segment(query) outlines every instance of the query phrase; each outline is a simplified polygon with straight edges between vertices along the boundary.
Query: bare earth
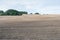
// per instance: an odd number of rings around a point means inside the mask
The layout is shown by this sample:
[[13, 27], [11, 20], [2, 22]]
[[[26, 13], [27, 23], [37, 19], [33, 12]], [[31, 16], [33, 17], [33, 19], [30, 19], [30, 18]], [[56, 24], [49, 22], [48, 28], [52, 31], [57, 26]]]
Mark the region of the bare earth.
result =
[[60, 40], [60, 15], [24, 15], [22, 16], [0, 16], [0, 40]]

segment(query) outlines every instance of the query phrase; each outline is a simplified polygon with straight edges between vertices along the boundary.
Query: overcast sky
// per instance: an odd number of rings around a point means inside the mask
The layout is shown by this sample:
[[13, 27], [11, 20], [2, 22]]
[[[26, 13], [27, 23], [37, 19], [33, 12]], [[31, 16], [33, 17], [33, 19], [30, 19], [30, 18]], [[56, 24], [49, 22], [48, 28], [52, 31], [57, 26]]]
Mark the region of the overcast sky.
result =
[[0, 0], [0, 10], [4, 10], [5, 11], [9, 9], [15, 9], [21, 11], [26, 11], [30, 13], [32, 12], [33, 13], [37, 12], [41, 13], [45, 13], [45, 14], [49, 13], [53, 14], [51, 13], [60, 13], [60, 0]]

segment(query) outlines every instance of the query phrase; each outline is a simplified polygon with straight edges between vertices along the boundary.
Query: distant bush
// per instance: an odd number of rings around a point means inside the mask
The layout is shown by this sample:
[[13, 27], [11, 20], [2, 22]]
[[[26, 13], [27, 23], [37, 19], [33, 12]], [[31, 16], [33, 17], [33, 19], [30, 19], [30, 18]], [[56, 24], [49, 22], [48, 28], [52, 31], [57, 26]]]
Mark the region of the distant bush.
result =
[[18, 15], [19, 13], [19, 15], [28, 14], [28, 12], [23, 11], [19, 11]]
[[34, 13], [29, 13], [32, 14]]
[[40, 13], [36, 13], [34, 14], [38, 14]]

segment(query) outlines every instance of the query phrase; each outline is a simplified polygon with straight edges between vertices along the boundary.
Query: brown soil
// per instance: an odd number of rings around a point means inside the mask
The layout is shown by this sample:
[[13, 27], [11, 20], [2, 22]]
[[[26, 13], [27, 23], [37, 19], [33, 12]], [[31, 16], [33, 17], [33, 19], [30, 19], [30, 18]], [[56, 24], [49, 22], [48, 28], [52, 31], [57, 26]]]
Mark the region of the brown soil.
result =
[[33, 15], [35, 16], [31, 15], [27, 16], [29, 15], [24, 15], [22, 16], [0, 16], [0, 40], [60, 40], [60, 15]]

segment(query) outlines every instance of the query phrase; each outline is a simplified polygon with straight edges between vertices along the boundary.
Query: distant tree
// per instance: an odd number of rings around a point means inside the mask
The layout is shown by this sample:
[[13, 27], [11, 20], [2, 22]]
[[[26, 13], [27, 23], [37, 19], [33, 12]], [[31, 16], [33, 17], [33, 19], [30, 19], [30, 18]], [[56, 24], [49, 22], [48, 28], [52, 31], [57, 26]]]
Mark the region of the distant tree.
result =
[[8, 15], [18, 15], [19, 12], [18, 11], [13, 9], [10, 9], [6, 11], [5, 14]]
[[38, 14], [40, 13], [36, 13], [34, 14]]
[[4, 13], [4, 11], [0, 10], [0, 15], [3, 15]]
[[23, 11], [19, 11], [12, 9], [10, 9], [6, 11], [5, 14], [6, 15], [18, 15], [27, 14], [27, 12]]
[[19, 11], [19, 15], [28, 14], [28, 12], [23, 11]]

